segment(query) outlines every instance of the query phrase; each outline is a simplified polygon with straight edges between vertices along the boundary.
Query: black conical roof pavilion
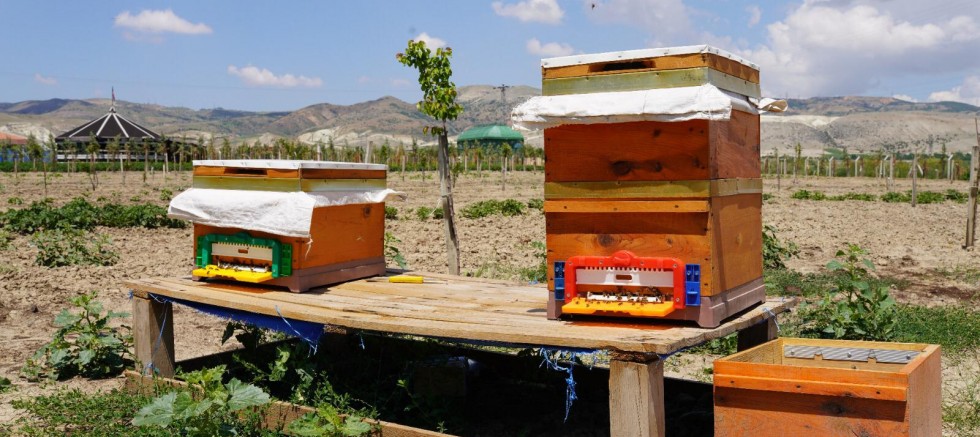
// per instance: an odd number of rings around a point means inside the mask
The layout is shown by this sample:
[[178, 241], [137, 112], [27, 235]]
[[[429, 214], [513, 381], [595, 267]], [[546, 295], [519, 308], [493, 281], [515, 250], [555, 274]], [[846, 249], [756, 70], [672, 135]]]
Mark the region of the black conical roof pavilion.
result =
[[117, 137], [120, 142], [124, 142], [144, 140], [159, 140], [163, 137], [158, 134], [125, 118], [117, 113], [113, 105], [107, 113], [101, 117], [66, 132], [56, 137], [56, 142], [89, 142], [94, 139], [103, 145]]

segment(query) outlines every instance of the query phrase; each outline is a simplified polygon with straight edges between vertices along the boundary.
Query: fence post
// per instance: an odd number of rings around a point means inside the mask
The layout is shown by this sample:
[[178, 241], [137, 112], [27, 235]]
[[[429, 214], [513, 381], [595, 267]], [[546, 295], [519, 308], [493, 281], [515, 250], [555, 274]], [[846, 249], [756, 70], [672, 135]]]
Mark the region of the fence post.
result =
[[978, 195], [978, 188], [980, 188], [980, 126], [977, 126], [977, 119], [975, 119], [975, 126], [977, 138], [977, 145], [973, 147], [973, 152], [971, 158], [969, 195], [966, 237], [964, 248], [968, 249], [973, 247], [975, 243], [975, 237]]

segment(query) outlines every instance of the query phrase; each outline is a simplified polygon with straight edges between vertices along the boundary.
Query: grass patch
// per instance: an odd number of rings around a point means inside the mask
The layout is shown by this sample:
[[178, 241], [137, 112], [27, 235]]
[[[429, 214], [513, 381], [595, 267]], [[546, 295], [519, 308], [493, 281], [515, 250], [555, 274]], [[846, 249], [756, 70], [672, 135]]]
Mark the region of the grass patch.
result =
[[907, 305], [898, 305], [896, 340], [904, 342], [939, 344], [943, 347], [944, 353], [957, 354], [969, 351], [980, 350], [980, 336], [974, 334], [980, 333], [980, 311], [958, 307], [927, 307]]
[[9, 430], [13, 435], [32, 436], [75, 435], [110, 436], [168, 436], [172, 434], [166, 430], [132, 426], [131, 421], [141, 407], [151, 399], [147, 396], [132, 394], [117, 389], [107, 392], [89, 394], [75, 389], [59, 391], [50, 395], [12, 401], [14, 408], [26, 411], [26, 416], [20, 418], [14, 422]]
[[115, 227], [170, 228], [183, 228], [187, 226], [184, 221], [167, 218], [167, 209], [161, 206], [150, 204], [120, 205], [115, 203], [97, 204], [91, 203], [79, 196], [61, 207], [54, 206], [49, 199], [32, 203], [25, 208], [9, 210], [0, 214], [0, 225], [10, 231], [22, 234], [30, 234], [43, 230], [66, 229], [90, 230], [97, 226]]

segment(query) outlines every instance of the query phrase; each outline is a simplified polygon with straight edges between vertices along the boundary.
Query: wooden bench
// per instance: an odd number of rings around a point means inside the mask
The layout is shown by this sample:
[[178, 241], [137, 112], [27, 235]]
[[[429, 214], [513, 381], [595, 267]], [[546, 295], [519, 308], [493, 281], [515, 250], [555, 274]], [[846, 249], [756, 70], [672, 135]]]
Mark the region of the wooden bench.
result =
[[710, 330], [688, 324], [642, 321], [625, 324], [604, 320], [596, 322], [556, 321], [546, 319], [547, 292], [542, 286], [519, 286], [499, 281], [434, 274], [424, 275], [441, 283], [408, 284], [359, 280], [298, 294], [286, 291], [238, 284], [193, 282], [190, 278], [156, 278], [125, 282], [133, 292], [133, 330], [137, 361], [152, 364], [160, 376], [173, 376], [175, 365], [172, 305], [166, 298], [359, 330], [438, 338], [493, 342], [508, 345], [610, 351], [610, 431], [613, 436], [664, 436], [663, 357], [688, 347], [738, 332], [739, 350], [776, 338], [775, 316], [796, 304], [794, 299], [773, 298]]

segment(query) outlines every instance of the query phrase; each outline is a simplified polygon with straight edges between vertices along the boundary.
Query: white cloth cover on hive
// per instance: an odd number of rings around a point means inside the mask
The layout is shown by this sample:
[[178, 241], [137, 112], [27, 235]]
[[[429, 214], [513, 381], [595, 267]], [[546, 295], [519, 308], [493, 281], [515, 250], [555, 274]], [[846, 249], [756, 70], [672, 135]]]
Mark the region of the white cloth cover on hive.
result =
[[578, 94], [534, 97], [512, 110], [512, 117], [515, 127], [528, 130], [541, 129], [567, 124], [589, 124], [646, 121], [677, 122], [695, 119], [718, 120], [728, 120], [733, 108], [753, 114], [758, 114], [758, 108], [744, 96], [726, 91], [709, 84], [698, 86], [633, 91]]
[[280, 192], [190, 188], [172, 199], [168, 211], [168, 217], [187, 220], [195, 223], [219, 227], [226, 227], [265, 232], [278, 235], [303, 238], [309, 238], [312, 218], [314, 208], [320, 207], [383, 202], [397, 198], [404, 198], [404, 194], [390, 189], [351, 191], [311, 192]]

